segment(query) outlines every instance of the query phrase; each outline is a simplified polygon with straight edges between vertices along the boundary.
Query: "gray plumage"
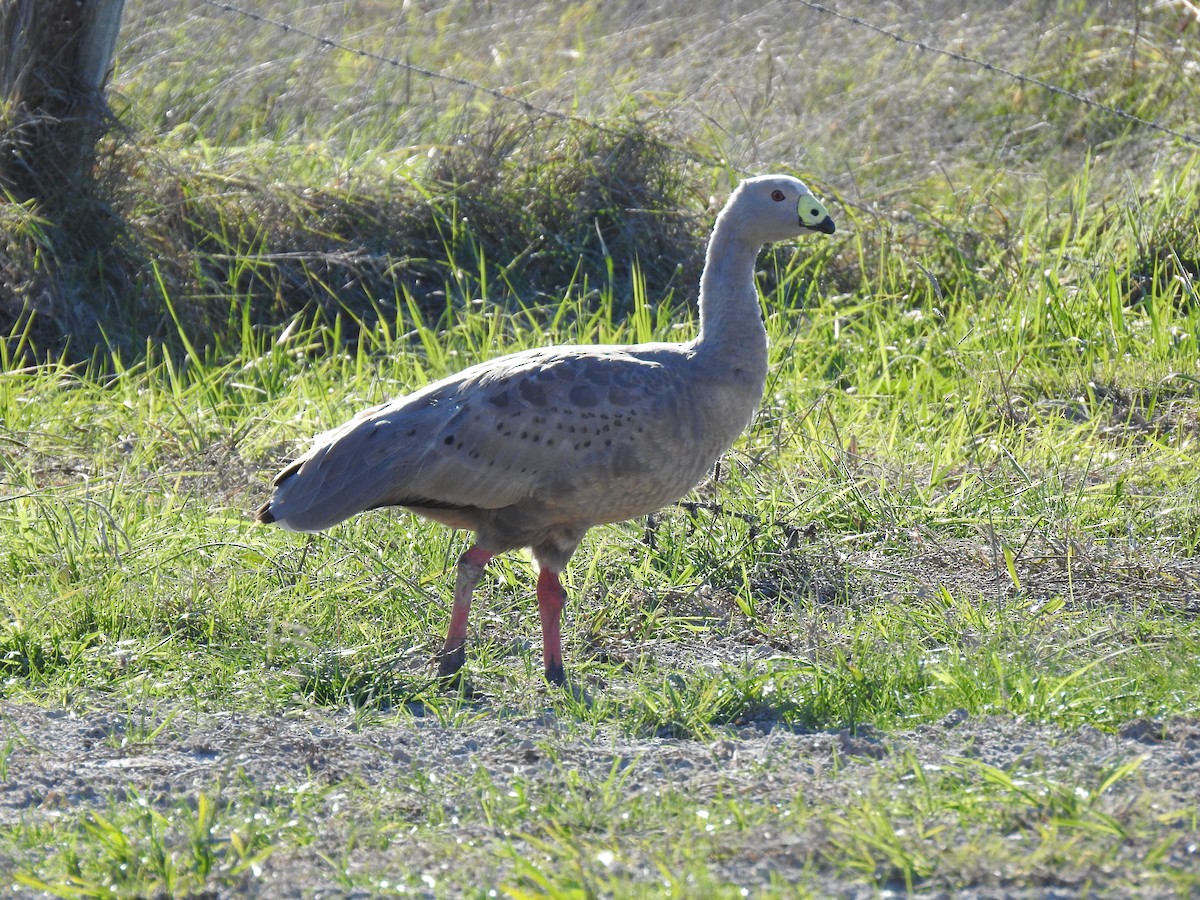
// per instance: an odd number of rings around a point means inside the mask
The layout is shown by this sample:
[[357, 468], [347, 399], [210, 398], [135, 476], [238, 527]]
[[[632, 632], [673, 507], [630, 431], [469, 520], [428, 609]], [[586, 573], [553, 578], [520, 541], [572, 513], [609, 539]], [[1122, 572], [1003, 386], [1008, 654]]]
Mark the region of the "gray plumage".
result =
[[540, 569], [538, 587], [548, 679], [561, 684], [564, 679], [558, 633], [563, 595], [558, 577], [589, 527], [646, 515], [676, 500], [697, 484], [747, 425], [762, 396], [767, 367], [767, 344], [752, 272], [761, 245], [810, 230], [832, 233], [835, 227], [825, 210], [798, 179], [777, 175], [746, 180], [737, 189], [718, 218], [708, 249], [700, 294], [700, 332], [694, 341], [623, 346], [564, 346], [520, 352], [483, 363], [365, 411], [343, 425], [317, 437], [311, 448], [277, 475], [273, 496], [258, 510], [257, 520], [299, 531], [318, 531], [372, 507], [400, 506], [443, 524], [476, 532], [476, 544], [461, 557], [451, 627], [442, 654], [442, 675], [455, 675], [464, 660], [465, 628], [472, 592], [492, 554], [529, 546]]

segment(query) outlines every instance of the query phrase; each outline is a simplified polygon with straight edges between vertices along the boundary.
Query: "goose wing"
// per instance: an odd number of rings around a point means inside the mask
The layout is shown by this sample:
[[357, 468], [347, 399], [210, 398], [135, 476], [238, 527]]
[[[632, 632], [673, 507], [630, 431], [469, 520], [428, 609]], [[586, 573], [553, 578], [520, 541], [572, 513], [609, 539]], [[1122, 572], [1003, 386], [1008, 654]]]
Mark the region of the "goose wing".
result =
[[681, 383], [671, 364], [682, 353], [676, 344], [653, 347], [567, 347], [523, 352], [478, 365], [415, 392], [366, 410], [342, 426], [317, 437], [312, 448], [278, 475], [275, 495], [267, 505], [272, 521], [301, 530], [318, 530], [365, 509], [393, 505], [433, 509], [499, 509], [535, 499], [566, 504], [575, 484], [602, 485], [605, 470], [636, 468], [639, 461], [622, 448], [668, 408]]

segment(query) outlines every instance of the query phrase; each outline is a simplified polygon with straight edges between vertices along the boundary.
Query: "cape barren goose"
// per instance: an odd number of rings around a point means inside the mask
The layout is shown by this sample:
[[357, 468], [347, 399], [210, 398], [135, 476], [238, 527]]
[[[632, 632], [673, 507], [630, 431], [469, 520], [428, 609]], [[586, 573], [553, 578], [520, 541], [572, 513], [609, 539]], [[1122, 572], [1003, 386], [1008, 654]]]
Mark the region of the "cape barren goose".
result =
[[800, 180], [786, 175], [766, 175], [741, 182], [716, 220], [700, 285], [698, 337], [690, 342], [611, 346], [564, 346], [519, 352], [473, 366], [419, 390], [364, 411], [345, 424], [316, 437], [312, 447], [277, 475], [272, 496], [257, 512], [257, 520], [297, 531], [320, 531], [364, 510], [395, 505], [449, 526], [475, 532], [476, 542], [459, 557], [448, 633], [439, 657], [439, 675], [454, 679], [464, 664], [468, 617], [474, 590], [494, 554], [528, 546], [535, 560], [546, 679], [557, 686], [565, 683], [560, 627], [565, 595], [559, 576], [589, 527], [646, 515], [680, 498], [699, 482], [748, 424], [762, 396], [767, 372], [767, 340], [753, 277], [757, 253], [765, 243], [793, 238], [808, 230], [831, 234], [836, 227], [824, 207]]

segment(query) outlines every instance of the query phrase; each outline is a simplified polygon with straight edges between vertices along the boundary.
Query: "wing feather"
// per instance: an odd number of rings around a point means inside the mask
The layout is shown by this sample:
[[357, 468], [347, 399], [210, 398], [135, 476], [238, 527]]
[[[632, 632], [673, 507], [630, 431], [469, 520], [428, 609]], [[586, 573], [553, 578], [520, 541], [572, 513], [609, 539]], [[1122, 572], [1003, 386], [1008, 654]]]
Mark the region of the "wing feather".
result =
[[[312, 448], [281, 473], [270, 508], [275, 520], [307, 531], [326, 526], [362, 510], [387, 505], [496, 510], [539, 498], [568, 504], [572, 484], [605, 480], [595, 476], [598, 469], [612, 470], [615, 445], [663, 420], [663, 407], [681, 388], [673, 368], [683, 350], [679, 344], [636, 347], [564, 347], [523, 352], [480, 364], [418, 391], [366, 410], [344, 425], [316, 437]], [[637, 468], [638, 462], [626, 455], [624, 468]]]

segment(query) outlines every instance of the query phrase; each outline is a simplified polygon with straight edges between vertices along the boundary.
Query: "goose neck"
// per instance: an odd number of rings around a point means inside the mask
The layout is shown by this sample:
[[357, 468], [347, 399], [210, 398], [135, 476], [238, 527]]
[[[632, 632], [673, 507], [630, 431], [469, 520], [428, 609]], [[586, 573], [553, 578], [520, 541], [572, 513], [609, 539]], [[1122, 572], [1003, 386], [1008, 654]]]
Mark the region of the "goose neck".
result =
[[701, 279], [699, 307], [700, 325], [698, 344], [732, 352], [740, 356], [766, 354], [766, 333], [762, 321], [757, 290], [754, 281], [754, 268], [760, 245], [745, 241], [732, 222], [719, 219], [708, 248], [704, 271]]

